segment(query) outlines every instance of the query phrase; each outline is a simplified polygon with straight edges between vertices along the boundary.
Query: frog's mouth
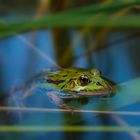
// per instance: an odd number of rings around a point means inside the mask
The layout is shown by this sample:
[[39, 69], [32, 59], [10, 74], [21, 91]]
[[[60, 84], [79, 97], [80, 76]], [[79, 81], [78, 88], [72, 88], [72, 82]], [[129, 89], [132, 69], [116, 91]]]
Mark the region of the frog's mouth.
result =
[[76, 93], [80, 96], [84, 96], [82, 97], [87, 96], [85, 97], [90, 96], [88, 97], [93, 96], [107, 96], [107, 97], [111, 96], [111, 95], [113, 92], [114, 91], [110, 88], [106, 88], [102, 89], [90, 90], [82, 90]]
[[61, 98], [66, 99], [75, 98], [79, 98], [88, 97], [86, 98], [91, 97], [111, 97], [111, 96], [113, 92], [113, 91], [108, 89], [100, 90], [102, 89], [98, 90], [97, 89], [95, 90], [91, 91], [93, 90], [87, 90], [75, 91], [65, 92], [64, 95], [61, 91], [61, 94], [59, 94]]

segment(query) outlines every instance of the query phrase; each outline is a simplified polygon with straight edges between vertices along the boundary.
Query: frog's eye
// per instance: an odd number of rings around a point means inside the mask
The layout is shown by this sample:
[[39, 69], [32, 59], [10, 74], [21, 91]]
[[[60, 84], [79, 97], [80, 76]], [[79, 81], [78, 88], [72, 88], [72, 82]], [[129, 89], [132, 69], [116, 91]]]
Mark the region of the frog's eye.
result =
[[95, 76], [100, 76], [100, 71], [98, 69], [94, 68], [93, 69], [92, 68], [90, 72]]
[[91, 81], [87, 75], [82, 75], [81, 77], [80, 75], [79, 81], [80, 79], [81, 86], [85, 86], [91, 82]]

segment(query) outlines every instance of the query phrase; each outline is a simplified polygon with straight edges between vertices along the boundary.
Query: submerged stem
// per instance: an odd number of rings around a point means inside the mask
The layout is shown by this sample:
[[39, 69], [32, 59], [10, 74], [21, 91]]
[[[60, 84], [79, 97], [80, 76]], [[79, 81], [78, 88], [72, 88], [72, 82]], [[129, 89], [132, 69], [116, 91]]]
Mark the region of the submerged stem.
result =
[[[0, 112], [18, 111], [29, 112], [35, 112], [50, 113], [65, 112], [71, 112], [71, 110], [67, 109], [63, 109], [47, 108], [37, 108], [27, 107], [29, 108], [25, 107], [12, 107], [4, 106], [0, 106]], [[110, 114], [125, 115], [132, 115], [139, 116], [140, 114], [140, 112], [136, 112], [124, 111], [112, 111], [96, 110], [84, 110], [74, 109], [73, 112], [76, 113], [90, 113], [105, 114]]]

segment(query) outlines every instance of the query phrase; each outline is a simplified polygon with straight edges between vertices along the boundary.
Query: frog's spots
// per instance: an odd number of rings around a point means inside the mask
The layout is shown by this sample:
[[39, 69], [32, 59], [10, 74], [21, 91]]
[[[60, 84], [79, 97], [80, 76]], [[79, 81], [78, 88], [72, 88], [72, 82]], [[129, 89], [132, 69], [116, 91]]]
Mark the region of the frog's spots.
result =
[[67, 87], [71, 89], [73, 89], [76, 85], [75, 79], [73, 78], [69, 80], [67, 84]]
[[100, 82], [96, 82], [96, 85], [101, 86], [103, 86]]
[[60, 88], [62, 89], [66, 86], [64, 85]]
[[57, 85], [61, 83], [65, 82], [65, 80], [57, 80], [51, 79], [47, 79], [47, 83], [52, 83]]
[[67, 77], [69, 75], [64, 75], [61, 77]]
[[89, 74], [94, 75], [90, 70]]
[[75, 87], [75, 85], [76, 85], [74, 81], [71, 81], [69, 84], [69, 88], [71, 88], [71, 89]]

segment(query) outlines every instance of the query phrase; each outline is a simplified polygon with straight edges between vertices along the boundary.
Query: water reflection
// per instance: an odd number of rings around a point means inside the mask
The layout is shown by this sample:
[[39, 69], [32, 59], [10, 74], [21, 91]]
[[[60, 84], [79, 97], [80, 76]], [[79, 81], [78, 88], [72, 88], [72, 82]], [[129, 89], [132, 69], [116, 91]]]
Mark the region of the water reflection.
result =
[[[139, 78], [135, 79], [134, 78], [139, 76], [139, 72], [140, 66], [138, 62], [139, 58], [139, 48], [136, 43], [140, 41], [136, 38], [135, 40], [112, 46], [112, 47], [99, 50], [93, 53], [92, 58], [92, 62], [95, 64], [90, 66], [92, 67], [95, 66], [101, 70], [103, 74], [110, 79], [118, 83], [123, 82], [127, 83], [122, 84], [120, 89], [114, 96], [109, 99], [92, 99], [86, 104], [78, 105], [79, 108], [85, 110], [123, 110], [127, 111], [132, 110], [139, 111], [139, 101], [140, 97]], [[16, 94], [16, 96], [10, 100], [8, 95], [13, 86], [16, 87], [37, 73], [41, 70], [45, 68], [53, 67], [53, 64], [47, 62], [35, 52], [28, 48], [27, 45], [16, 37], [12, 37], [0, 41], [1, 48], [0, 49], [0, 54], [5, 58], [0, 61], [1, 68], [0, 70], [1, 80], [1, 93], [8, 93], [3, 97], [2, 95], [1, 104], [6, 105], [22, 107], [47, 108], [57, 108], [57, 106], [50, 102], [50, 99], [46, 97], [46, 95], [41, 93], [37, 91], [29, 96], [24, 95], [21, 99], [21, 94]], [[2, 125], [7, 125], [11, 124], [18, 125], [45, 126], [63, 126], [64, 128], [69, 125], [76, 126], [100, 126], [104, 125], [108, 126], [117, 125], [115, 121], [108, 115], [103, 115], [88, 113], [74, 113], [73, 115], [70, 113], [61, 113], [63, 112], [55, 113], [45, 113], [16, 111], [10, 112], [3, 113], [0, 114], [1, 122]], [[5, 138], [10, 139], [11, 137], [18, 138], [22, 136], [33, 138], [35, 139], [40, 138], [50, 138], [57, 137], [66, 139], [75, 138], [84, 139], [88, 138], [109, 139], [118, 139], [115, 137], [116, 133], [97, 132], [71, 133], [67, 132], [67, 133], [60, 132], [50, 133], [41, 133], [35, 133], [31, 134], [23, 133], [18, 135], [8, 134]], [[38, 46], [38, 48], [44, 52], [47, 52], [47, 55], [54, 60], [56, 60], [55, 55], [55, 49], [52, 47], [53, 43], [51, 33], [47, 30], [37, 32], [36, 41], [34, 45]], [[75, 56], [85, 52], [86, 48], [81, 41], [77, 42], [78, 43], [72, 42], [74, 50], [73, 54], [76, 55]], [[74, 60], [72, 66], [81, 67], [89, 67], [87, 58], [86, 56], [79, 59]], [[121, 32], [117, 32], [111, 34], [108, 38], [108, 42], [114, 40], [125, 37], [127, 34]], [[132, 126], [139, 125], [139, 118], [135, 118], [133, 121], [133, 116], [126, 118], [128, 123], [132, 121]], [[124, 138], [131, 139], [128, 134], [124, 135], [121, 131], [118, 135], [120, 138]], [[72, 34], [72, 39], [79, 33], [74, 31]], [[23, 34], [25, 38], [30, 37], [30, 33]], [[15, 86], [14, 85], [15, 81], [18, 81]], [[137, 105], [133, 105], [136, 103], [137, 101]]]

